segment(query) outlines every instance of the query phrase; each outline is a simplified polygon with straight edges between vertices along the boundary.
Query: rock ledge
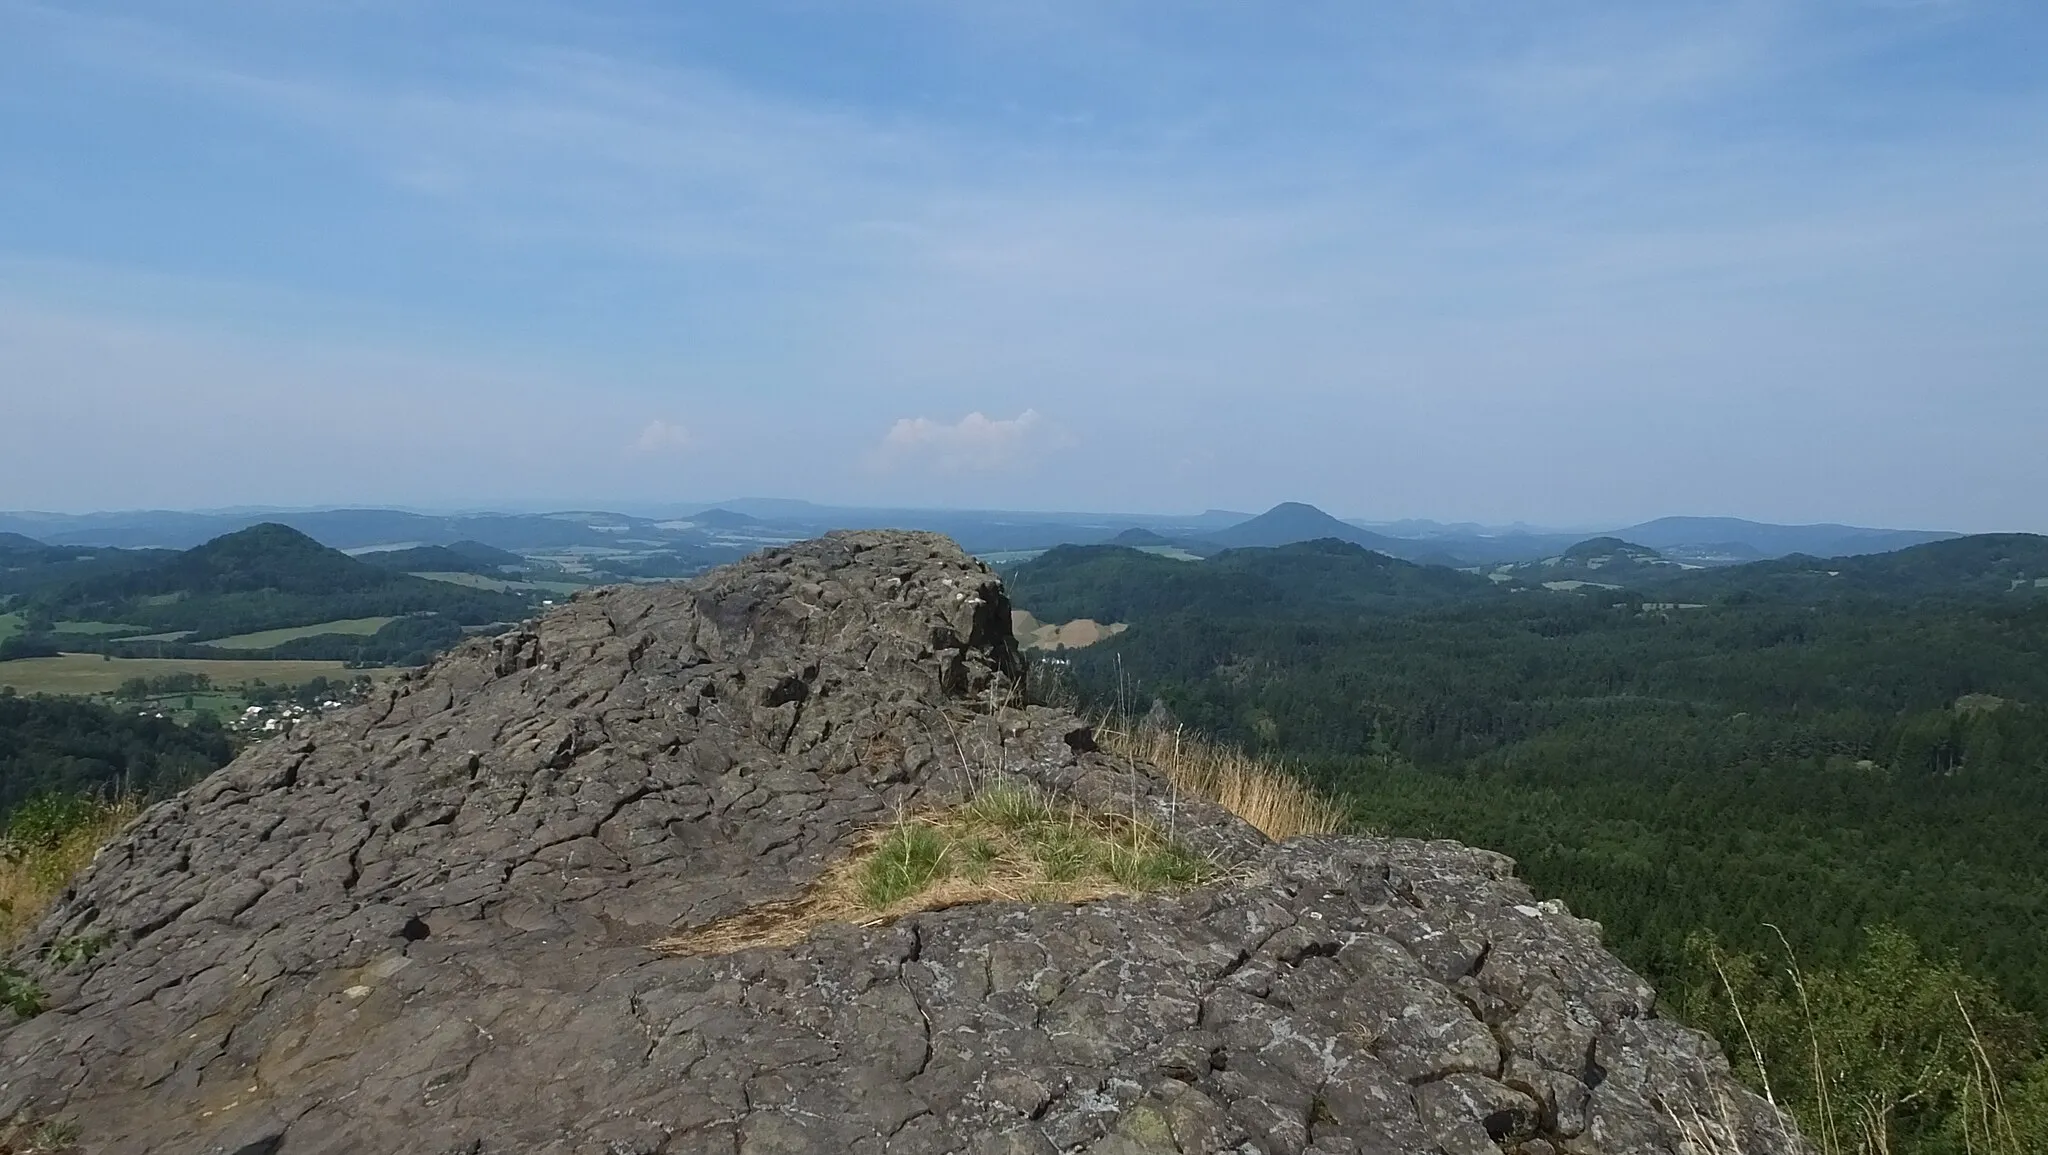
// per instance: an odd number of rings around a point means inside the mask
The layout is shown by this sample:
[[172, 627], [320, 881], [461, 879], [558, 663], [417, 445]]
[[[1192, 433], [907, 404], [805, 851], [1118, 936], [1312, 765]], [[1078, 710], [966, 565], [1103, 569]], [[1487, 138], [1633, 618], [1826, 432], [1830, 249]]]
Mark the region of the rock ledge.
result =
[[[298, 1155], [315, 1153], [1062, 1152], [1786, 1153], [1804, 1150], [1773, 1108], [1738, 1087], [1712, 1042], [1656, 1016], [1652, 990], [1600, 947], [1597, 928], [1531, 896], [1504, 857], [1447, 843], [1338, 837], [1272, 845], [1227, 812], [1174, 797], [1153, 772], [1098, 755], [1074, 716], [1018, 703], [1019, 664], [1006, 597], [991, 573], [933, 534], [847, 533], [760, 555], [685, 585], [598, 590], [506, 636], [472, 642], [372, 702], [248, 753], [186, 794], [151, 808], [80, 877], [20, 956], [84, 936], [107, 945], [67, 971], [38, 967], [52, 1010], [0, 1032], [0, 1107], [76, 1121], [86, 1151]], [[1096, 808], [1139, 809], [1230, 869], [1230, 881], [1176, 896], [1068, 905], [989, 904], [922, 913], [883, 928], [828, 927], [795, 946], [706, 958], [664, 958], [649, 945], [671, 933], [798, 893], [872, 826], [909, 807], [951, 802], [1005, 776]]]

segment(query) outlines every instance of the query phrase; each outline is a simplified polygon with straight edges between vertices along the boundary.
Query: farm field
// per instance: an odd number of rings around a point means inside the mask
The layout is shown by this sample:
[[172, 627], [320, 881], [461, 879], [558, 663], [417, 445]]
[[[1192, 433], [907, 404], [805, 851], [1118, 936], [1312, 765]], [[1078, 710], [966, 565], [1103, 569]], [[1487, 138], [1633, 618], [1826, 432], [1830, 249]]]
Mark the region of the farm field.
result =
[[263, 650], [301, 638], [336, 634], [369, 637], [396, 618], [386, 616], [339, 620], [299, 627], [282, 628], [239, 635], [198, 643], [209, 647], [227, 650]]
[[561, 594], [571, 593], [587, 587], [587, 583], [578, 583], [551, 581], [517, 581], [490, 577], [485, 575], [457, 572], [420, 572], [410, 575], [418, 578], [495, 592], [516, 592], [539, 591]]
[[62, 634], [85, 635], [112, 635], [145, 631], [148, 627], [125, 624], [93, 621], [56, 621], [54, 625], [54, 632]]
[[20, 614], [5, 614], [0, 616], [0, 641], [4, 641], [20, 632], [23, 623]]
[[161, 677], [176, 674], [206, 674], [219, 687], [257, 680], [273, 685], [299, 684], [320, 676], [344, 680], [365, 674], [380, 679], [395, 676], [400, 669], [353, 670], [340, 661], [269, 661], [254, 659], [199, 659], [107, 658], [97, 654], [66, 654], [55, 657], [29, 658], [0, 663], [0, 686], [10, 686], [22, 694], [40, 693], [82, 695], [111, 693], [129, 679]]

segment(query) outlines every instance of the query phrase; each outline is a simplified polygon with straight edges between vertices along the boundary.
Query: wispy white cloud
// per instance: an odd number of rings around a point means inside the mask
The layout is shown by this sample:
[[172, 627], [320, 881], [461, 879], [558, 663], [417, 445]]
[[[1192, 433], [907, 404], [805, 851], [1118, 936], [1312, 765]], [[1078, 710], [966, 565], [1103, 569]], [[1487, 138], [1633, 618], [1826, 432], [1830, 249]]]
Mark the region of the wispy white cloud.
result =
[[662, 419], [655, 419], [646, 424], [629, 446], [630, 452], [640, 456], [671, 455], [687, 450], [693, 445], [694, 439], [684, 426]]
[[1022, 464], [1032, 464], [1043, 455], [1075, 444], [1072, 436], [1031, 408], [1012, 418], [991, 418], [976, 410], [951, 423], [921, 416], [899, 419], [892, 425], [870, 457], [872, 467], [884, 471], [912, 468], [947, 474], [983, 472], [1009, 469]]

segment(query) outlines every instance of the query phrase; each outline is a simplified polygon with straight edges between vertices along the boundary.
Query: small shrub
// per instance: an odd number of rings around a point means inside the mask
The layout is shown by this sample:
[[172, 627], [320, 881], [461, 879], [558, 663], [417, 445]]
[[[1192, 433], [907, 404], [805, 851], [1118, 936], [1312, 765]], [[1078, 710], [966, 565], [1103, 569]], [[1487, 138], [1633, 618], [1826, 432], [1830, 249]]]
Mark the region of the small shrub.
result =
[[95, 854], [139, 813], [139, 802], [130, 796], [110, 801], [97, 798], [54, 798], [47, 796], [16, 810], [0, 843], [0, 947], [11, 946], [28, 928], [34, 925]]
[[18, 1017], [24, 1019], [40, 1014], [47, 1004], [47, 996], [40, 986], [28, 975], [14, 967], [0, 967], [0, 1005], [4, 1005]]
[[32, 797], [18, 805], [9, 817], [4, 837], [10, 849], [23, 852], [54, 847], [74, 831], [92, 822], [103, 808], [103, 803], [91, 795], [65, 795], [46, 793]]
[[109, 940], [104, 934], [70, 936], [52, 943], [45, 953], [45, 961], [51, 966], [61, 969], [92, 960], [106, 946]]

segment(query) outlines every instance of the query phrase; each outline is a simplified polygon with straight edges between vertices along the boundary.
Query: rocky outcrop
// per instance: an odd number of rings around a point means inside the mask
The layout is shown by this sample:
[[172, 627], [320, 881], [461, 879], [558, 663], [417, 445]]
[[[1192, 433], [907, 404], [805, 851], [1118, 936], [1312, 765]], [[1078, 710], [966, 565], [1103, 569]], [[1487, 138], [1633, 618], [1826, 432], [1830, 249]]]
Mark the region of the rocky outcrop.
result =
[[[1007, 599], [990, 572], [936, 536], [853, 532], [770, 552], [686, 585], [598, 590], [513, 633], [467, 645], [368, 704], [252, 750], [186, 794], [152, 807], [83, 874], [20, 954], [50, 993], [50, 1010], [0, 1032], [0, 1107], [76, 1122], [86, 1151], [179, 1153], [882, 1152], [1791, 1152], [1800, 1149], [1772, 1109], [1734, 1085], [1714, 1044], [1655, 1015], [1651, 989], [1600, 948], [1597, 928], [1529, 895], [1503, 857], [1446, 843], [1340, 837], [1273, 845], [1227, 813], [1174, 795], [1149, 768], [1106, 758], [1073, 716], [1023, 704]], [[879, 822], [1010, 777], [1092, 806], [1145, 814], [1226, 867], [1226, 880], [1187, 893], [1075, 905], [995, 903], [914, 914], [890, 925], [825, 927], [793, 947], [667, 958], [650, 943], [800, 892]]]

